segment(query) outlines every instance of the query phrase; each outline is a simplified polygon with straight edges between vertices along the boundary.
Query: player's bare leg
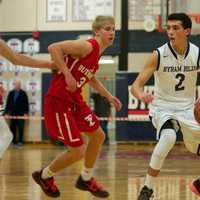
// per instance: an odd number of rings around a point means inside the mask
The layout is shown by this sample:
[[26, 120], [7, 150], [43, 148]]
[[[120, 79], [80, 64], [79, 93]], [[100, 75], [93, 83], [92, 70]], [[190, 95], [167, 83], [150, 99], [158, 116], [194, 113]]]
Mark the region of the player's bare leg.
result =
[[76, 187], [79, 189], [91, 192], [94, 196], [100, 197], [102, 198], [106, 198], [110, 195], [109, 194], [103, 187], [98, 184], [93, 176], [93, 169], [97, 158], [100, 151], [102, 145], [104, 141], [105, 137], [104, 133], [101, 128], [98, 128], [97, 130], [91, 133], [87, 134], [89, 138], [89, 142], [85, 153], [85, 157], [84, 168], [81, 173], [76, 183]]
[[152, 168], [149, 166], [148, 171], [147, 173], [151, 176], [153, 177], [157, 177], [159, 175], [160, 171], [161, 170], [156, 170]]
[[154, 180], [159, 174], [161, 168], [165, 159], [169, 152], [173, 147], [176, 141], [176, 133], [174, 129], [170, 128], [168, 128], [172, 126], [170, 121], [164, 124], [161, 132], [161, 136], [159, 141], [155, 147], [151, 157], [150, 164], [149, 169], [148, 167], [148, 172], [146, 177], [144, 186], [140, 192], [139, 197], [138, 195], [138, 200], [150, 200], [153, 196], [153, 184]]
[[63, 169], [77, 161], [78, 161], [83, 158], [85, 154], [85, 150], [86, 148], [84, 144], [82, 146], [74, 148], [71, 148], [67, 151], [66, 151], [59, 155], [50, 163], [49, 168], [53, 173], [55, 173]]
[[51, 197], [58, 197], [60, 196], [60, 192], [56, 185], [55, 181], [53, 177], [56, 173], [57, 172], [63, 169], [84, 157], [85, 149], [85, 145], [82, 145], [82, 146], [74, 148], [70, 148], [70, 150], [68, 151], [63, 152], [62, 154], [57, 156], [57, 157], [50, 163], [51, 164], [42, 170], [33, 172], [32, 176], [36, 183], [40, 185], [41, 188], [45, 194]]
[[99, 153], [101, 149], [103, 143], [105, 139], [105, 137], [104, 133], [101, 128], [98, 128], [95, 132], [87, 134], [88, 138], [89, 136], [89, 141], [86, 149], [85, 156], [85, 167], [88, 168], [93, 168]]

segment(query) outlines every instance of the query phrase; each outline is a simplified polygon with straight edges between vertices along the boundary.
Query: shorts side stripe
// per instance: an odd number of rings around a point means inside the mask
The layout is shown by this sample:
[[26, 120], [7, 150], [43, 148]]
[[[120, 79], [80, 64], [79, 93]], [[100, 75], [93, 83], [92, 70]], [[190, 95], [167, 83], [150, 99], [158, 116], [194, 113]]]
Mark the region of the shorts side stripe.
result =
[[59, 137], [58, 135], [58, 138], [64, 140], [64, 136], [62, 131], [60, 122], [59, 115], [60, 114], [56, 113], [56, 120], [58, 127], [60, 135]]
[[64, 113], [65, 124], [66, 124], [68, 134], [70, 142], [76, 142], [80, 140], [79, 138], [73, 138], [72, 135], [71, 130], [69, 124], [69, 123], [66, 113]]

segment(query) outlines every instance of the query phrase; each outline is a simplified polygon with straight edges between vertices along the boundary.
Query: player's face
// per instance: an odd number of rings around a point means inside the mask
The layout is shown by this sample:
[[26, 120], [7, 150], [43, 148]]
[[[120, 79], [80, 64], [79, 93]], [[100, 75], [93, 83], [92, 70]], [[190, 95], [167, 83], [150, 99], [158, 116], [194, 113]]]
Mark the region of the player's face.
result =
[[183, 27], [181, 21], [177, 20], [169, 20], [167, 24], [167, 34], [169, 39], [172, 44], [177, 45], [182, 43], [183, 42], [187, 41], [188, 36], [190, 32], [190, 29], [189, 28], [185, 29]]
[[106, 46], [108, 46], [112, 45], [115, 37], [115, 25], [112, 23], [107, 23], [105, 24], [99, 29], [98, 34], [101, 38], [103, 42]]

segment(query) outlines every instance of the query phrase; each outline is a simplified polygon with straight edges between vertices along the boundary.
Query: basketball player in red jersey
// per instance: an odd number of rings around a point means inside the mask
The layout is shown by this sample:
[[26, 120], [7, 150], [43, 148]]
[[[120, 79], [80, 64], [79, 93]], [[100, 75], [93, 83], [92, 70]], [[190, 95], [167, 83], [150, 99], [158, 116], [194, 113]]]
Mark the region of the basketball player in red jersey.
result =
[[[76, 188], [82, 190], [91, 192], [95, 196], [105, 198], [109, 196], [109, 193], [98, 184], [93, 176], [93, 169], [98, 155], [105, 137], [103, 130], [99, 127], [99, 122], [96, 116], [86, 104], [81, 95], [81, 88], [87, 83], [88, 83], [103, 96], [107, 98], [112, 105], [119, 111], [121, 108], [121, 102], [108, 91], [95, 76], [95, 72], [99, 69], [98, 63], [100, 56], [106, 48], [112, 45], [115, 37], [115, 22], [112, 16], [97, 16], [93, 23], [92, 27], [94, 34], [94, 38], [86, 40], [72, 40], [55, 43], [49, 46], [49, 51], [54, 62], [59, 69], [58, 73], [55, 74], [48, 91], [45, 100], [44, 112], [47, 131], [51, 137], [62, 142], [69, 147], [69, 151], [64, 152], [58, 156], [46, 167], [40, 171], [36, 171], [32, 174], [33, 178], [36, 182], [48, 196], [55, 197], [60, 196], [60, 193], [55, 183], [53, 176], [58, 172], [78, 161], [84, 157], [84, 167], [76, 183]], [[81, 134], [83, 132], [88, 136], [89, 140], [88, 145], [84, 144]]]

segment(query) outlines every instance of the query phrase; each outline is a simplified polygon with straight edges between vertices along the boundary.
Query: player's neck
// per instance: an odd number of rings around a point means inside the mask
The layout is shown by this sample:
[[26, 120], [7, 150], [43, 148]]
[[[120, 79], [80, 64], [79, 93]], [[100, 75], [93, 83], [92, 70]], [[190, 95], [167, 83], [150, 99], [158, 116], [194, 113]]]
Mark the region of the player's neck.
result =
[[104, 44], [102, 40], [100, 39], [102, 38], [96, 37], [95, 38], [99, 45], [100, 49], [100, 54], [102, 54], [106, 49], [107, 47], [108, 49], [108, 45]]
[[172, 47], [176, 53], [180, 55], [184, 55], [187, 50], [188, 46], [188, 41], [185, 42], [180, 45], [180, 44], [175, 45], [177, 44], [173, 45], [175, 44], [171, 44]]

